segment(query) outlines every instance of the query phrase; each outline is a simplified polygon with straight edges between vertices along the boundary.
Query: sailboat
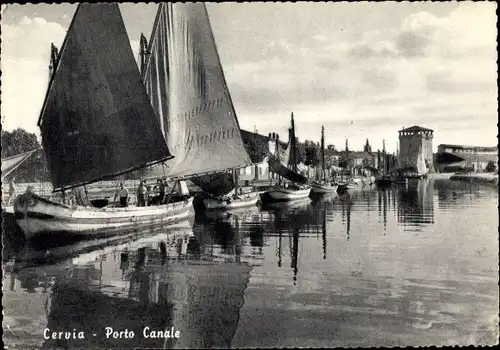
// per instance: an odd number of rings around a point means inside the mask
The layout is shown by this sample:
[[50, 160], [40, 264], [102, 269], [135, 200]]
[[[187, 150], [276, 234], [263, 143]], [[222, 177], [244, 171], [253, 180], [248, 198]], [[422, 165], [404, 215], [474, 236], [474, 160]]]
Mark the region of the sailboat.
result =
[[32, 150], [30, 151], [21, 153], [13, 156], [7, 157], [1, 159], [1, 177], [2, 181], [10, 174], [15, 170], [35, 152], [37, 150]]
[[[297, 172], [295, 126], [293, 112], [291, 115], [291, 125], [289, 143], [287, 150], [289, 152], [290, 162], [286, 158], [284, 162], [280, 159], [279, 142], [277, 142], [276, 149], [276, 156], [269, 156], [269, 162], [270, 170], [278, 175], [278, 183], [274, 186], [261, 194], [262, 201], [288, 201], [302, 199], [309, 197], [312, 188], [308, 184], [308, 179]], [[282, 177], [291, 182], [288, 184], [283, 184]], [[287, 163], [290, 163], [291, 169], [287, 167]]]
[[[36, 150], [32, 150], [30, 151], [21, 153], [13, 156], [7, 157], [1, 159], [1, 178], [2, 184], [6, 178], [31, 156]], [[2, 213], [13, 214], [14, 210], [12, 205], [4, 205], [3, 201], [4, 197], [2, 194]], [[10, 202], [10, 197], [9, 200]]]
[[387, 157], [385, 147], [385, 139], [383, 142], [383, 150], [382, 155], [383, 159], [383, 171], [381, 175], [376, 178], [375, 183], [377, 186], [381, 187], [385, 187], [389, 186], [393, 183], [393, 179], [391, 175], [388, 173], [387, 164]]
[[[54, 192], [63, 192], [72, 189], [76, 197], [83, 186], [166, 161], [173, 158], [159, 125], [145, 89], [131, 49], [130, 43], [118, 4], [79, 4], [62, 45], [58, 60], [55, 64], [38, 123], [41, 131], [43, 148], [45, 152]], [[28, 240], [37, 236], [60, 234], [76, 236], [92, 236], [98, 233], [117, 234], [121, 229], [161, 223], [169, 223], [185, 219], [192, 205], [193, 198], [180, 197], [177, 201], [163, 205], [143, 207], [130, 206], [118, 207], [111, 205], [98, 209], [90, 205], [84, 206], [54, 202], [32, 193], [24, 193], [15, 200], [14, 209], [17, 222]], [[185, 184], [180, 183], [181, 189], [185, 189]]]
[[338, 185], [330, 183], [326, 179], [325, 161], [324, 148], [324, 128], [322, 125], [321, 142], [321, 151], [322, 173], [322, 181], [316, 181], [311, 184], [311, 192], [314, 193], [336, 193], [337, 191]]
[[204, 206], [209, 209], [216, 208], [228, 209], [257, 204], [258, 193], [243, 194], [238, 188], [238, 170], [252, 164], [243, 143], [237, 117], [227, 86], [205, 4], [199, 3], [160, 3], [149, 43], [141, 36], [142, 49], [141, 61], [143, 80], [147, 91], [169, 148], [174, 151], [175, 157], [167, 168], [156, 166], [151, 168], [148, 177], [174, 177], [188, 179], [198, 185], [204, 182], [212, 185], [219, 180], [233, 176], [234, 190], [230, 193], [218, 193], [203, 199]]

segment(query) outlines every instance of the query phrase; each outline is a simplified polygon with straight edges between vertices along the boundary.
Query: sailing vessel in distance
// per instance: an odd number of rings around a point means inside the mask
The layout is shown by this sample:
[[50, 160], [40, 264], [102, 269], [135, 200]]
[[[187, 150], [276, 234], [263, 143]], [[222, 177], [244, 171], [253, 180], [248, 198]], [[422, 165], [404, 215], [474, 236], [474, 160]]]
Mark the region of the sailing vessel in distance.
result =
[[[288, 159], [280, 159], [279, 143], [277, 141], [276, 150], [276, 156], [270, 155], [269, 162], [270, 170], [278, 175], [278, 183], [270, 189], [261, 194], [262, 201], [287, 201], [308, 198], [312, 189], [308, 184], [308, 179], [297, 172], [297, 166], [296, 143], [294, 117], [292, 112], [291, 117], [291, 124], [289, 142], [287, 150], [289, 157], [284, 157]], [[289, 183], [283, 183], [282, 177], [289, 181]], [[286, 166], [290, 163], [291, 169]]]
[[[77, 187], [109, 178], [173, 158], [162, 134], [140, 76], [131, 48], [118, 4], [79, 4], [67, 33], [48, 88], [38, 124], [41, 130], [42, 144], [47, 160], [54, 191], [64, 191], [72, 188], [77, 194]], [[192, 203], [192, 199], [180, 198], [175, 202], [164, 205], [145, 207], [126, 206], [98, 208], [57, 203], [31, 193], [25, 193], [17, 198], [14, 207], [17, 222], [28, 239], [45, 234], [94, 235], [98, 233], [117, 233], [119, 229], [177, 221], [186, 218]]]
[[314, 181], [311, 186], [311, 192], [319, 194], [330, 193], [336, 193], [337, 191], [338, 185], [332, 183], [326, 180], [325, 160], [324, 147], [324, 126], [322, 126], [321, 135], [321, 161], [322, 165], [321, 180], [319, 181]]
[[387, 163], [387, 159], [385, 147], [385, 139], [383, 142], [383, 150], [382, 155], [383, 163], [382, 174], [377, 177], [375, 181], [375, 184], [379, 187], [384, 187], [391, 186], [394, 181], [393, 177], [389, 174], [386, 163]]
[[[149, 44], [141, 36], [141, 63], [143, 80], [154, 110], [169, 148], [176, 157], [164, 167], [158, 165], [151, 167], [146, 177], [151, 178], [166, 177], [184, 179], [191, 178], [196, 184], [196, 178], [206, 175], [211, 176], [253, 164], [244, 146], [237, 118], [226, 83], [205, 4], [201, 3], [160, 3], [158, 9]], [[257, 193], [253, 196], [237, 193], [237, 188], [235, 192], [239, 197], [224, 200], [218, 196], [206, 199], [205, 206], [223, 207], [256, 205], [258, 197]]]

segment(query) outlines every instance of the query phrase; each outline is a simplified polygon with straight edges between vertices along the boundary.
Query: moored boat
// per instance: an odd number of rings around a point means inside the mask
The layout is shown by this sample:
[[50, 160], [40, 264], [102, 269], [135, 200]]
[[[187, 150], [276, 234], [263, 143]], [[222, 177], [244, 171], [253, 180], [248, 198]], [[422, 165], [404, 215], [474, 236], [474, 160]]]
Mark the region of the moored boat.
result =
[[256, 205], [259, 199], [259, 192], [252, 192], [250, 193], [224, 197], [222, 196], [206, 198], [203, 198], [203, 203], [207, 209], [224, 209], [228, 210], [235, 209], [252, 206]]
[[[160, 3], [149, 43], [141, 36], [141, 63], [144, 82], [169, 147], [176, 150], [175, 156], [169, 169], [157, 168], [151, 177], [161, 177], [165, 171], [171, 176], [188, 178], [204, 192], [202, 197], [195, 201], [195, 209], [229, 209], [255, 205], [258, 199], [258, 192], [240, 195], [238, 179], [239, 169], [249, 166], [252, 162], [244, 146], [237, 116], [232, 101], [222, 67], [205, 4], [180, 4]], [[231, 190], [238, 196], [230, 195]]]
[[289, 201], [301, 199], [309, 197], [311, 191], [310, 187], [305, 188], [301, 188], [298, 186], [293, 186], [288, 187], [280, 186], [275, 186], [261, 194], [262, 201], [270, 200], [275, 201]]
[[[52, 44], [51, 67], [51, 78], [38, 123], [54, 191], [63, 193], [63, 199], [66, 190], [75, 189], [75, 199], [81, 204], [76, 196], [82, 193], [81, 188], [86, 185], [161, 163], [173, 158], [152, 107], [134, 57], [118, 4], [79, 4], [76, 10], [60, 52]], [[94, 234], [103, 230], [110, 234], [119, 234], [120, 230], [112, 229], [181, 220], [187, 216], [193, 200], [185, 197], [188, 193], [185, 181], [179, 183], [182, 193], [175, 202], [153, 207], [143, 207], [128, 206], [125, 190], [121, 192], [121, 207], [93, 208], [87, 199], [84, 206], [58, 203], [28, 192], [15, 198], [14, 209], [17, 222], [28, 239], [47, 234], [52, 235], [78, 236], [86, 231]]]
[[408, 183], [408, 178], [404, 177], [398, 177], [393, 180], [393, 183], [403, 185], [407, 185]]
[[114, 234], [116, 229], [123, 229], [135, 227], [141, 227], [158, 224], [169, 224], [186, 219], [192, 206], [193, 198], [189, 197], [184, 200], [168, 204], [144, 207], [130, 206], [124, 208], [120, 207], [108, 207], [100, 208], [72, 206], [51, 201], [32, 193], [19, 195], [15, 204], [15, 215], [17, 223], [24, 233], [27, 239], [32, 239], [41, 235], [45, 236], [63, 234], [70, 234], [74, 236], [91, 236], [104, 233], [109, 234]]
[[326, 183], [313, 182], [311, 185], [311, 192], [314, 193], [318, 194], [331, 193], [336, 193], [338, 189], [338, 184]]
[[377, 178], [376, 177], [375, 183], [377, 186], [382, 187], [391, 186], [391, 185], [393, 181], [390, 175], [384, 175]]
[[322, 126], [321, 135], [321, 151], [322, 175], [322, 181], [314, 181], [311, 185], [311, 193], [317, 194], [336, 193], [337, 191], [338, 185], [334, 184], [330, 182], [326, 181], [325, 159], [324, 150], [324, 126]]
[[[286, 150], [282, 157], [278, 140], [276, 142], [276, 155], [271, 154], [268, 161], [271, 171], [278, 175], [278, 183], [273, 186], [269, 189], [259, 195], [262, 201], [291, 201], [309, 197], [311, 192], [311, 188], [309, 184], [309, 180], [297, 172], [297, 164], [295, 126], [293, 112], [291, 115], [291, 127], [289, 130], [289, 142]], [[289, 181], [285, 184], [282, 178]]]

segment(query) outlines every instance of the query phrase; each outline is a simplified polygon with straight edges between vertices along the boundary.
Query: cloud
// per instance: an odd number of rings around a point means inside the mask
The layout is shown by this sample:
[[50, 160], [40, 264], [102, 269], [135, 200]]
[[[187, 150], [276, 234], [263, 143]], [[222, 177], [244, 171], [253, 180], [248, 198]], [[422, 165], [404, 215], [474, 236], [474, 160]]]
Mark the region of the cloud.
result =
[[[343, 145], [346, 136], [352, 144], [362, 146], [368, 136], [375, 146], [377, 138], [397, 138], [397, 131], [404, 125], [420, 124], [436, 129], [435, 141], [445, 143], [459, 136], [466, 139], [467, 132], [451, 131], [454, 123], [470, 130], [468, 118], [477, 117], [474, 138], [482, 132], [485, 138], [496, 140], [497, 97], [496, 32], [495, 3], [461, 2], [442, 6], [440, 12], [430, 5], [417, 6], [401, 4], [366, 6], [361, 2], [357, 4], [326, 4], [300, 7], [294, 4], [267, 4], [264, 11], [261, 5], [236, 6], [227, 4], [209, 6], [211, 20], [229, 89], [242, 127], [250, 129], [256, 124], [261, 132], [287, 132], [290, 111], [296, 112], [298, 137], [318, 139], [319, 127], [324, 123], [331, 143]], [[6, 116], [4, 127], [11, 128], [20, 126], [32, 131], [37, 131], [36, 123], [48, 80], [49, 45], [53, 42], [60, 47], [66, 30], [60, 25], [37, 16], [25, 17], [21, 14], [12, 26], [2, 23], [2, 115]], [[134, 14], [126, 24], [134, 23], [142, 30], [144, 21], [135, 14], [133, 5], [127, 5]], [[139, 42], [133, 39], [130, 46], [138, 60]], [[390, 16], [385, 6], [392, 6]], [[360, 23], [359, 15], [367, 20]]]
[[24, 16], [17, 25], [2, 25], [2, 57], [1, 61], [2, 79], [2, 107], [3, 127], [7, 129], [13, 129], [17, 127], [22, 127], [29, 131], [39, 133], [36, 125], [45, 94], [45, 90], [49, 82], [48, 70], [50, 55], [50, 44], [53, 43], [60, 48], [66, 32], [62, 26], [39, 17], [29, 18]]
[[[232, 64], [227, 76], [235, 105], [245, 115], [281, 114], [286, 108], [302, 112], [306, 120], [315, 126], [301, 126], [297, 134], [314, 135], [313, 129], [325, 122], [345, 135], [361, 129], [366, 132], [384, 128], [389, 129], [391, 123], [398, 123], [396, 130], [406, 124], [420, 124], [435, 128], [439, 136], [440, 125], [456, 123], [468, 128], [472, 114], [488, 122], [496, 112], [496, 20], [493, 4], [484, 3], [459, 3], [457, 7], [447, 15], [438, 16], [426, 11], [412, 13], [402, 20], [399, 27], [383, 28], [366, 32], [355, 40], [351, 37], [337, 34], [330, 37], [326, 28], [321, 34], [311, 33], [309, 42], [305, 46], [303, 39], [296, 43], [291, 35], [281, 43], [272, 42], [270, 46], [275, 51], [267, 50], [261, 61], [252, 63], [250, 70], [245, 62]], [[338, 121], [326, 120], [325, 111], [331, 111], [330, 115], [337, 115]], [[352, 126], [345, 120], [353, 120]], [[361, 140], [366, 136], [357, 135]]]
[[436, 73], [430, 74], [426, 77], [426, 87], [429, 92], [443, 94], [452, 94], [471, 93], [479, 91], [495, 93], [496, 85], [491, 81], [478, 81], [462, 79], [455, 79], [450, 72], [437, 74]]

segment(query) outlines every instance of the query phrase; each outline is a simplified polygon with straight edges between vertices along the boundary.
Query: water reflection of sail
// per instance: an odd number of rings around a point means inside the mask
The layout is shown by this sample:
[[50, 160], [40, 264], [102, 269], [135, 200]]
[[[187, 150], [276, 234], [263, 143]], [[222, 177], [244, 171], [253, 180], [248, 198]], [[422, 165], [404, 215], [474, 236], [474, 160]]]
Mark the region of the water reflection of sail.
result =
[[419, 180], [417, 181], [410, 181], [407, 188], [401, 188], [398, 194], [399, 197], [397, 214], [399, 223], [416, 227], [434, 223], [433, 202], [433, 187], [430, 181]]
[[[231, 262], [220, 263], [213, 261], [189, 259], [198, 256], [199, 249], [192, 239], [172, 240], [168, 242], [159, 242], [155, 247], [145, 246], [133, 251], [123, 251], [116, 255], [119, 259], [101, 259], [101, 263], [73, 267], [72, 273], [58, 277], [52, 291], [52, 301], [47, 328], [55, 329], [85, 330], [86, 339], [46, 340], [42, 348], [51, 349], [58, 346], [80, 348], [135, 348], [194, 348], [229, 347], [239, 319], [239, 310], [243, 303], [243, 294], [249, 280], [250, 265]], [[134, 338], [123, 339], [105, 338], [104, 327], [111, 327], [116, 330], [134, 331]], [[146, 332], [150, 335], [152, 330], [165, 332], [173, 329], [181, 332], [178, 339], [144, 337], [144, 327], [150, 327]], [[124, 280], [129, 283], [121, 284], [116, 279]]]

